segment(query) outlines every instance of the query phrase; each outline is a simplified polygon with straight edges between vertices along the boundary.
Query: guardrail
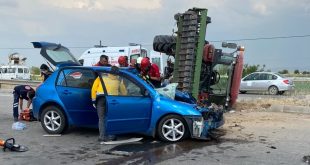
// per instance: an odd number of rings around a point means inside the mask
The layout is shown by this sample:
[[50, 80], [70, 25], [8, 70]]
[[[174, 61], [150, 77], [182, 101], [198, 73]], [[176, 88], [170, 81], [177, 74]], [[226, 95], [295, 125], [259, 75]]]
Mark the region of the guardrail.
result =
[[0, 88], [3, 89], [12, 89], [16, 86], [19, 85], [28, 85], [35, 88], [36, 87], [42, 82], [40, 81], [24, 80], [8, 80], [0, 79]]

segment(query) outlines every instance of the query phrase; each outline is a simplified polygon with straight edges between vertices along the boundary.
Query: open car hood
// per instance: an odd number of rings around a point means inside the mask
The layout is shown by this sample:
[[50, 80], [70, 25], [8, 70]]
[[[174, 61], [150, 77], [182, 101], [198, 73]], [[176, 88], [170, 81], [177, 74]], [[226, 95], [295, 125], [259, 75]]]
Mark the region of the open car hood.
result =
[[60, 44], [45, 42], [32, 42], [34, 48], [39, 48], [41, 49], [40, 53], [46, 60], [52, 64], [57, 67], [70, 66], [79, 66], [81, 65], [78, 61], [71, 53], [68, 48], [65, 47]]

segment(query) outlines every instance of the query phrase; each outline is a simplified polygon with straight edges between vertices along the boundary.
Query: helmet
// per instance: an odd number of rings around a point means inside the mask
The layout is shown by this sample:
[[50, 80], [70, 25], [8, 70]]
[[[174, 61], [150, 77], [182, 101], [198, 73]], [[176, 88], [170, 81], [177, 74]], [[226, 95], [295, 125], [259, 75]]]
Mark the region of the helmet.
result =
[[141, 70], [146, 71], [150, 65], [150, 63], [149, 59], [145, 57], [145, 59], [144, 57], [141, 61]]
[[144, 57], [138, 57], [137, 60], [137, 64], [141, 64], [141, 62], [143, 58]]
[[126, 57], [124, 56], [120, 56], [118, 59], [118, 63], [121, 65], [126, 65], [127, 64]]

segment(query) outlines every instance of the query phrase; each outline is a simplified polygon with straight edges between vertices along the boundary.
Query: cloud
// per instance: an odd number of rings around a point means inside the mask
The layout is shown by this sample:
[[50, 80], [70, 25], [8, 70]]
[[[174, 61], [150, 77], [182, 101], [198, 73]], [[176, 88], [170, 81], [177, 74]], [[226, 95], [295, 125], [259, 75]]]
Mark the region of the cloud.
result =
[[267, 5], [263, 3], [255, 3], [253, 6], [253, 8], [254, 12], [255, 12], [262, 15], [267, 15], [271, 13], [267, 10]]
[[18, 5], [16, 1], [17, 0], [0, 0], [0, 8], [7, 7], [11, 8], [15, 8], [19, 6]]
[[59, 8], [76, 9], [96, 10], [111, 11], [121, 9], [135, 9], [152, 10], [157, 9], [161, 7], [161, 0], [120, 0], [116, 1], [110, 0], [67, 0], [65, 1], [61, 0], [47, 0], [43, 2], [45, 3]]

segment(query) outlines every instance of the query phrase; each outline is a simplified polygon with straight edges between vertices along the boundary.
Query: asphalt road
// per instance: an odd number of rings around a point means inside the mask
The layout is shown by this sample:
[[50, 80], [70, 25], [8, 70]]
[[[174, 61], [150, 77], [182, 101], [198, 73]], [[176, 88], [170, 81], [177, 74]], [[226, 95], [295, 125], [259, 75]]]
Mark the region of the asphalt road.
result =
[[42, 164], [46, 165], [53, 164], [179, 164], [198, 164], [208, 165], [219, 164], [234, 164], [238, 165], [243, 164], [298, 164], [308, 164], [303, 162], [303, 156], [310, 155], [310, 115], [263, 112], [243, 112], [229, 113], [225, 114], [226, 120], [225, 126], [217, 131], [217, 134], [222, 136], [215, 139], [207, 141], [188, 140], [173, 144], [160, 142], [155, 139], [145, 137], [141, 142], [119, 145], [100, 145], [97, 141], [98, 131], [94, 129], [80, 128], [75, 128], [60, 137], [44, 137], [45, 133], [39, 122], [23, 122], [27, 125], [27, 129], [22, 131], [16, 131], [11, 128], [13, 123], [12, 114], [12, 95], [8, 92], [0, 91], [0, 138], [4, 139], [14, 137], [17, 143], [23, 144], [29, 148], [29, 151], [23, 153], [7, 152], [0, 151], [0, 165], [12, 164], [16, 164], [20, 165], [25, 164]]

